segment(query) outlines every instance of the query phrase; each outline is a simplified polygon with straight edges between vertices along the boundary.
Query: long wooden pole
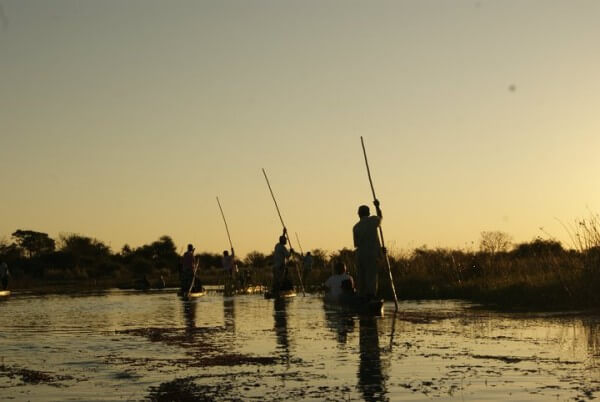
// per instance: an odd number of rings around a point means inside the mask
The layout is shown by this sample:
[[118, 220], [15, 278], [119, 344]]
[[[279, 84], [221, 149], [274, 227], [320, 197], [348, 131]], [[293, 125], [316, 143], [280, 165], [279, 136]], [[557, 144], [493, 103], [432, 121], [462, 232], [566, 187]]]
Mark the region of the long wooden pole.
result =
[[222, 216], [225, 226], [231, 250], [233, 255], [233, 247], [231, 239], [230, 234], [223, 210], [220, 203], [218, 196], [217, 195], [216, 199]]
[[191, 294], [195, 284], [196, 274], [198, 266], [199, 265], [194, 256], [193, 255], [194, 261], [193, 265], [194, 267], [192, 281], [191, 281], [189, 290], [188, 291], [187, 296], [188, 300], [190, 295]]
[[[272, 189], [266, 173], [264, 168], [263, 167], [262, 171], [268, 186], [271, 195], [275, 205], [280, 221], [283, 227], [286, 238], [291, 248], [291, 242], [285, 225], [283, 220], [276, 200]], [[305, 292], [301, 275], [300, 274], [299, 269], [297, 264], [294, 264], [296, 268], [297, 273], [300, 283], [303, 296], [305, 296]]]
[[[384, 238], [382, 229], [381, 224], [378, 226], [382, 249], [385, 259], [388, 272], [395, 305], [395, 311], [398, 311], [398, 302], [390, 264], [389, 257], [387, 253], [387, 249], [385, 247]], [[371, 175], [369, 166], [363, 137], [360, 137], [368, 176], [369, 181], [374, 201], [377, 200]]]
[[304, 254], [303, 251], [300, 241], [299, 237], [297, 232], [295, 232], [295, 234], [299, 248], [300, 251], [302, 255]]

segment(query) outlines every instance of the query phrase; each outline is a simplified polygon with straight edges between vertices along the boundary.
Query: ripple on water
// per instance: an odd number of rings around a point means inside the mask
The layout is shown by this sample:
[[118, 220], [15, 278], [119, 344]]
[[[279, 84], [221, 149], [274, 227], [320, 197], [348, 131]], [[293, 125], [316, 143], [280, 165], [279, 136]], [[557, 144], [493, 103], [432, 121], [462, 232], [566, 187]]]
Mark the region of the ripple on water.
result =
[[[393, 315], [393, 304], [386, 305], [386, 314], [380, 318], [359, 317], [328, 309], [318, 296], [310, 295], [281, 302], [263, 299], [261, 295], [226, 297], [214, 292], [193, 302], [183, 302], [171, 291], [149, 292], [111, 291], [107, 292], [61, 296], [18, 295], [0, 304], [0, 349], [3, 355], [0, 385], [3, 396], [41, 400], [77, 400], [112, 399], [117, 400], [206, 395], [221, 399], [351, 399], [382, 400], [447, 398], [503, 400], [507, 398], [536, 400], [559, 399], [589, 399], [600, 396], [599, 370], [596, 361], [600, 344], [599, 317], [582, 314], [512, 314], [487, 311], [459, 301], [402, 302], [399, 314]], [[37, 377], [47, 383], [23, 380]]]

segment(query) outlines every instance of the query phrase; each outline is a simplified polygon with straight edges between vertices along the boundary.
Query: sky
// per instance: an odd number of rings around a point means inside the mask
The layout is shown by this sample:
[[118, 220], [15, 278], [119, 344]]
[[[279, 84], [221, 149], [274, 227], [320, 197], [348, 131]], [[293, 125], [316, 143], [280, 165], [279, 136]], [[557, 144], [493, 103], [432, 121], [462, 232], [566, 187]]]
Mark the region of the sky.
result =
[[570, 245], [565, 227], [600, 210], [600, 189], [598, 185], [600, 137], [600, 2], [593, 0], [357, 1], [347, 0], [304, 1], [0, 0], [0, 239], [8, 240], [16, 229], [37, 230], [56, 238], [62, 233], [76, 233], [98, 239], [117, 251], [126, 243], [135, 248], [169, 234], [180, 248], [192, 242], [198, 251], [220, 252], [229, 246], [216, 198], [220, 199], [238, 256], [252, 251], [271, 252], [282, 228], [261, 170], [265, 168], [296, 250], [295, 232], [304, 250], [352, 248], [352, 231], [359, 205], [373, 203], [359, 137], [364, 137], [375, 188], [384, 216], [383, 229], [387, 246], [396, 253], [422, 246], [477, 249], [481, 231], [506, 231], [517, 243], [550, 236]]

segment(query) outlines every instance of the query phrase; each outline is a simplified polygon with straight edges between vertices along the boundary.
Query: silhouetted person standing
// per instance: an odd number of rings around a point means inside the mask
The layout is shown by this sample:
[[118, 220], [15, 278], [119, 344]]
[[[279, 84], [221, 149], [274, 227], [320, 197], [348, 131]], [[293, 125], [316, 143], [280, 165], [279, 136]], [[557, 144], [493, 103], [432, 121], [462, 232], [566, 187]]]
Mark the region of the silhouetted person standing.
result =
[[377, 261], [381, 255], [381, 246], [378, 233], [378, 229], [382, 219], [382, 214], [379, 205], [379, 201], [375, 199], [374, 203], [377, 212], [377, 216], [370, 216], [370, 211], [368, 205], [361, 205], [358, 210], [360, 221], [353, 226], [353, 237], [357, 260], [357, 288], [359, 296], [367, 298], [374, 298], [377, 292], [377, 285], [378, 276]]
[[187, 249], [182, 258], [181, 281], [181, 289], [186, 295], [190, 288], [194, 274], [194, 252], [195, 250], [192, 244], [188, 244]]
[[273, 256], [273, 294], [276, 294], [286, 286], [282, 286], [287, 283], [287, 268], [286, 261], [294, 251], [290, 248], [289, 252], [286, 246], [287, 241], [286, 236], [286, 229], [284, 228], [283, 234], [279, 238], [279, 242], [275, 246]]
[[303, 258], [302, 262], [303, 266], [303, 282], [305, 283], [312, 270], [313, 264], [314, 259], [313, 258], [310, 251], [307, 251], [307, 252]]
[[231, 255], [227, 250], [223, 251], [222, 264], [224, 270], [228, 278], [233, 278], [235, 273], [235, 264], [234, 262], [235, 256], [233, 248], [232, 249]]
[[6, 262], [2, 262], [0, 265], [0, 280], [2, 287], [3, 290], [6, 290], [8, 286], [8, 278], [10, 274]]

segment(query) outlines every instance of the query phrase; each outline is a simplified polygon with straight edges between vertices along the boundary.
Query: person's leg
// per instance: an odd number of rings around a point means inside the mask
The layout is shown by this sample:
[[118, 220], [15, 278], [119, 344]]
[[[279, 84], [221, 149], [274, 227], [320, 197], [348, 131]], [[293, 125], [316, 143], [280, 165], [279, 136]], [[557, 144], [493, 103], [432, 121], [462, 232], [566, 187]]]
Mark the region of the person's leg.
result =
[[281, 271], [279, 267], [275, 266], [273, 268], [273, 278], [272, 291], [273, 293], [277, 293], [279, 291], [281, 283], [280, 284], [281, 278]]
[[378, 280], [378, 276], [376, 260], [374, 258], [369, 265], [369, 267], [366, 271], [366, 288], [365, 295], [369, 298], [374, 298], [377, 294]]

